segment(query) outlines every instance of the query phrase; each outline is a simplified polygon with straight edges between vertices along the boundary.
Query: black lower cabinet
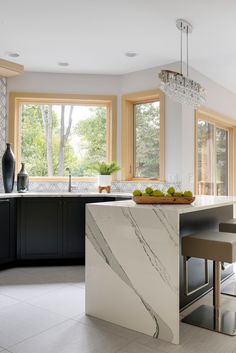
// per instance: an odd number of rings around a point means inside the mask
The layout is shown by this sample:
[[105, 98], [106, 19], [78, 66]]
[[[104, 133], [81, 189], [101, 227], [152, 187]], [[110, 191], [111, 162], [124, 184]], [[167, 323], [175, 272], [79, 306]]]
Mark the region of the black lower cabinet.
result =
[[87, 203], [102, 202], [110, 200], [100, 197], [72, 197], [68, 198], [60, 197], [52, 197], [48, 198], [43, 197], [39, 198], [23, 198], [18, 201], [19, 205], [18, 220], [18, 233], [17, 258], [20, 260], [38, 260], [49, 259], [47, 260], [59, 259], [63, 260], [70, 259], [84, 260], [85, 256], [85, 208]]
[[[110, 197], [75, 197], [30, 197], [18, 198], [17, 203], [17, 260], [27, 260], [80, 260], [84, 261], [85, 255], [85, 220], [86, 204], [111, 201], [116, 201], [118, 198]], [[2, 205], [3, 219], [7, 219], [10, 205], [7, 203]], [[10, 233], [7, 227], [10, 227], [9, 223], [3, 222], [0, 227], [5, 227], [4, 234]], [[0, 257], [4, 250], [0, 248]], [[8, 240], [6, 236], [6, 245]], [[0, 213], [1, 211], [1, 203], [0, 205]]]
[[74, 258], [83, 259], [85, 255], [85, 247], [84, 224], [84, 204], [82, 198], [67, 198], [63, 200], [63, 258]]
[[110, 197], [79, 197], [63, 198], [63, 258], [72, 259], [85, 259], [85, 222], [86, 204], [93, 203], [115, 201], [120, 200], [124, 200], [124, 198], [117, 198], [108, 196]]
[[15, 226], [16, 228], [15, 215], [15, 199], [1, 199], [0, 202], [0, 265], [9, 264], [7, 263], [13, 262], [16, 258], [16, 233]]
[[57, 259], [62, 257], [63, 253], [62, 219], [62, 204], [61, 197], [46, 198], [42, 197], [43, 198], [23, 198], [19, 200], [18, 231], [18, 243], [17, 250], [18, 259]]

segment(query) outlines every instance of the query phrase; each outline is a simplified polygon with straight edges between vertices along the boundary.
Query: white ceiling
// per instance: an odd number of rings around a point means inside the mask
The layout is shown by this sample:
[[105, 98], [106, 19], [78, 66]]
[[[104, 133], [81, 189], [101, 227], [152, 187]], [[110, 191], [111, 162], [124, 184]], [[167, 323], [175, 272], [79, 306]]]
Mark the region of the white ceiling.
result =
[[[26, 71], [80, 73], [113, 74], [122, 74], [174, 62], [179, 60], [179, 33], [175, 26], [176, 18], [183, 18], [191, 22], [194, 28], [189, 38], [190, 59], [190, 65], [197, 70], [236, 93], [236, 0], [230, 0], [99, 0], [0, 0], [0, 57], [20, 63], [25, 65]], [[10, 51], [20, 53], [20, 58], [10, 59], [5, 53]], [[139, 53], [138, 57], [128, 58], [123, 54], [128, 51], [134, 51]], [[65, 68], [58, 67], [57, 62], [70, 62], [69, 67]]]

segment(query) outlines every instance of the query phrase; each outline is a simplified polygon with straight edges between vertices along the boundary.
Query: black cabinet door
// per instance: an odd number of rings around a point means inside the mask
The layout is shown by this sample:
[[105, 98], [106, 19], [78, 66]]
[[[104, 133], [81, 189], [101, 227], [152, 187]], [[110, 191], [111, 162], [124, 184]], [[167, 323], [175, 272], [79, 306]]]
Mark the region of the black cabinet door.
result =
[[63, 258], [84, 258], [85, 248], [84, 223], [84, 203], [82, 198], [72, 197], [63, 199]]
[[61, 198], [43, 198], [26, 198], [21, 200], [20, 224], [19, 241], [20, 245], [18, 248], [18, 256], [22, 259], [47, 259], [62, 258], [62, 203]]
[[63, 198], [63, 258], [73, 258], [84, 259], [85, 255], [85, 208], [87, 203], [104, 202], [104, 199], [101, 197], [72, 197], [68, 198]]
[[0, 202], [0, 264], [4, 264], [10, 262], [14, 260], [16, 256], [16, 249], [15, 226], [15, 200], [5, 199], [1, 199]]

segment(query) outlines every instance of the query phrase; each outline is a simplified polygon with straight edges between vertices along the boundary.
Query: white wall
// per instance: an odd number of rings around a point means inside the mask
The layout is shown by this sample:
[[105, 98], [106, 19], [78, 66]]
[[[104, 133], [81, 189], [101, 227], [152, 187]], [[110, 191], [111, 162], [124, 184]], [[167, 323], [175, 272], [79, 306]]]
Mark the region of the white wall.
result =
[[[33, 73], [25, 73], [21, 76], [8, 79], [8, 92], [16, 91], [35, 92], [62, 93], [101, 94], [106, 94], [117, 95], [118, 99], [118, 125], [117, 148], [117, 159], [120, 164], [121, 160], [121, 96], [126, 93], [142, 91], [159, 87], [160, 83], [158, 75], [162, 68], [179, 69], [179, 63], [174, 63], [164, 67], [157, 67], [120, 76], [110, 75], [96, 75]], [[184, 188], [189, 188], [193, 189], [194, 165], [194, 109], [174, 102], [167, 97], [165, 105], [166, 118], [165, 125], [165, 142], [166, 168], [165, 172], [167, 180], [176, 175], [181, 178]], [[207, 91], [207, 98], [206, 107], [228, 116], [236, 120], [236, 95], [194, 70], [190, 68], [190, 76], [203, 85]]]
[[19, 76], [13, 77], [8, 79], [8, 92], [16, 91], [21, 92], [42, 92], [53, 93], [96, 94], [107, 95], [105, 94], [115, 95], [119, 94], [120, 88], [120, 77], [113, 75], [104, 75], [64, 74], [42, 73], [35, 73], [27, 72]]

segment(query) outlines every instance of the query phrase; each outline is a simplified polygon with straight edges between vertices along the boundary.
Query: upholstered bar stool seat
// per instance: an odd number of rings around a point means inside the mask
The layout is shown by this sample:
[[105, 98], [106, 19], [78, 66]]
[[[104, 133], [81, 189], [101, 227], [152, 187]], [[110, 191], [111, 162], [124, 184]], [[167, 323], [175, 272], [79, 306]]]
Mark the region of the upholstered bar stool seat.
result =
[[206, 232], [199, 233], [184, 237], [182, 241], [182, 253], [185, 258], [193, 257], [205, 259], [213, 260], [213, 306], [202, 305], [187, 316], [182, 321], [193, 325], [198, 326], [225, 334], [232, 335], [236, 335], [236, 313], [228, 311], [221, 311], [220, 304], [221, 263], [226, 262], [231, 263], [236, 262], [236, 237], [234, 233], [208, 231]]
[[236, 233], [236, 218], [232, 218], [234, 219], [230, 219], [226, 221], [220, 223], [219, 226], [219, 231], [222, 232]]
[[[236, 236], [236, 219], [234, 218], [220, 223], [219, 226], [219, 230], [220, 232], [224, 232], [235, 233], [235, 238]], [[234, 281], [230, 283], [222, 288], [221, 293], [227, 295], [231, 296], [236, 297], [236, 282]]]

